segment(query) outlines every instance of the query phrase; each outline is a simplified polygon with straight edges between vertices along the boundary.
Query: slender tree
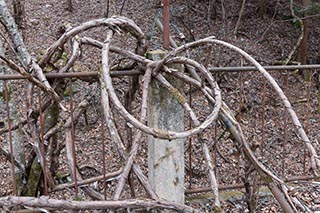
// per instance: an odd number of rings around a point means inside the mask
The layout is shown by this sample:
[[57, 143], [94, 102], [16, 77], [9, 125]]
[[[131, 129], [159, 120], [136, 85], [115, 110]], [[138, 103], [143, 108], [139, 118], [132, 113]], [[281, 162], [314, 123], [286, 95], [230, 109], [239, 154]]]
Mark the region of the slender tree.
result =
[[[297, 60], [302, 64], [307, 64], [308, 52], [308, 44], [309, 26], [309, 20], [308, 18], [304, 18], [302, 19], [303, 27], [303, 36], [300, 45], [298, 53], [298, 57]], [[307, 17], [308, 13], [308, 9], [310, 2], [310, 0], [303, 0], [304, 16]], [[308, 80], [310, 76], [309, 76], [307, 71], [305, 69], [302, 73], [305, 79]]]
[[267, 14], [268, 0], [260, 0], [259, 3], [259, 16], [263, 17], [264, 16]]
[[17, 25], [20, 30], [24, 29], [25, 12], [25, 0], [13, 0], [14, 17], [15, 21]]

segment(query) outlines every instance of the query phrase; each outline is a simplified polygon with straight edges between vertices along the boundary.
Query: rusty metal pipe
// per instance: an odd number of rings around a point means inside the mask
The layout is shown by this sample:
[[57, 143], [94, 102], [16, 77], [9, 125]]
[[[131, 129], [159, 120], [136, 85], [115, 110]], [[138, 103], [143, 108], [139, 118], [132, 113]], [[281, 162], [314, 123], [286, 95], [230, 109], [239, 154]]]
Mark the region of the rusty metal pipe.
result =
[[170, 42], [169, 38], [170, 34], [170, 0], [163, 0], [163, 46], [165, 49], [169, 49], [170, 47]]
[[[287, 178], [283, 181], [287, 182], [302, 181], [312, 180], [315, 180], [320, 178], [320, 176], [308, 176], [302, 175], [304, 176], [298, 176]], [[212, 189], [209, 187], [200, 187], [198, 188], [187, 189], [185, 190], [185, 194], [203, 193], [207, 192], [211, 192]], [[239, 184], [219, 185], [219, 190], [230, 190], [244, 188], [244, 184], [243, 183], [239, 183]]]
[[[46, 73], [45, 75], [47, 79], [62, 78], [78, 78], [95, 77], [95, 79], [98, 75], [98, 72], [73, 72], [69, 73]], [[290, 70], [303, 69], [311, 69], [320, 70], [320, 64], [314, 64], [312, 65], [299, 65], [277, 66], [265, 66], [263, 67], [267, 70], [278, 71]], [[242, 66], [244, 67], [212, 67], [208, 69], [211, 72], [244, 72], [257, 71], [257, 67], [246, 66]], [[128, 70], [124, 71], [111, 71], [111, 76], [113, 77], [117, 77], [129, 75], [138, 75], [143, 74], [143, 72], [138, 70]], [[3, 74], [5, 75], [0, 75], [0, 80], [14, 80], [25, 79], [27, 78], [19, 74]]]

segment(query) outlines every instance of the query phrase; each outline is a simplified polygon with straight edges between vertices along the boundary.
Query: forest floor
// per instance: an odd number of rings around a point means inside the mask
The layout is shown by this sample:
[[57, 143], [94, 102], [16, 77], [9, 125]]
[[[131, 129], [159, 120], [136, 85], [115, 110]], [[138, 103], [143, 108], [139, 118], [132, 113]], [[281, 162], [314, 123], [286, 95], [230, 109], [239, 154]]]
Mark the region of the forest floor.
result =
[[[238, 18], [241, 2], [237, 1], [226, 0], [222, 6], [218, 0], [216, 20], [208, 18], [208, 1], [204, 0], [195, 1], [171, 0], [171, 32], [174, 39], [182, 46], [183, 42], [179, 37], [179, 33], [183, 33], [186, 37], [185, 41], [189, 42], [210, 36], [232, 43], [247, 52], [263, 65], [278, 65], [283, 63], [295, 46], [302, 30], [294, 23], [288, 2], [283, 0], [277, 1], [269, 1], [267, 13], [263, 18], [258, 15], [258, 1], [252, 0], [247, 0], [237, 33], [233, 33]], [[260, 149], [256, 150], [260, 160], [275, 172], [284, 177], [290, 177], [312, 174], [308, 160], [304, 170], [304, 147], [296, 135], [291, 121], [285, 122], [286, 116], [280, 101], [271, 88], [267, 86], [265, 99], [263, 99], [263, 78], [255, 72], [233, 73], [220, 73], [214, 74], [222, 91], [223, 98], [235, 114], [240, 111], [239, 121], [242, 125], [245, 136], [251, 143], [264, 141], [264, 154]], [[73, 12], [68, 11], [66, 1], [46, 0], [28, 0], [26, 4], [26, 22], [24, 32], [25, 43], [34, 57], [38, 57], [41, 53], [57, 40], [61, 27], [66, 23], [76, 26], [86, 21], [105, 17], [107, 0], [73, 1]], [[319, 150], [319, 96], [317, 76], [316, 71], [311, 70], [312, 80], [308, 83], [296, 71], [270, 72], [286, 93], [315, 147]], [[101, 135], [100, 129], [101, 125], [98, 99], [88, 111], [89, 126], [83, 120], [79, 121], [80, 130], [76, 132], [78, 163], [89, 175], [98, 175], [101, 170], [101, 148], [98, 142]], [[110, 1], [109, 16], [120, 14], [134, 20], [147, 36], [150, 50], [161, 47], [161, 36], [159, 32], [154, 26], [156, 17], [160, 10], [159, 0], [141, 0], [139, 1], [127, 1], [122, 9], [122, 1]], [[228, 134], [222, 135], [223, 131], [220, 125], [214, 135], [222, 136], [217, 144], [209, 143], [210, 149], [214, 153], [216, 169], [219, 184], [224, 185], [233, 184], [241, 182], [233, 177], [243, 177], [245, 164], [243, 158], [237, 159], [237, 150]], [[233, 52], [221, 47], [214, 46], [210, 53], [206, 48], [190, 53], [194, 58], [210, 67], [250, 66], [251, 65]], [[191, 168], [187, 168], [186, 183], [186, 189], [190, 186], [190, 179], [193, 187], [208, 187], [207, 172], [201, 152], [200, 144], [194, 144], [191, 150], [192, 158]], [[320, 186], [311, 181], [300, 181], [292, 184], [293, 189], [290, 193], [302, 200], [310, 208], [317, 207], [320, 212], [319, 202]], [[320, 17], [314, 16], [310, 21], [310, 28], [308, 44], [308, 64], [320, 64]], [[227, 196], [223, 200], [222, 204], [226, 212], [244, 212], [248, 211], [243, 193], [239, 195]], [[257, 208], [257, 212], [280, 212], [278, 204], [268, 191], [261, 190]], [[204, 212], [211, 212], [210, 207], [213, 201], [211, 195], [198, 194], [186, 196], [187, 204], [197, 208]], [[1, 166], [3, 170], [0, 175], [0, 196], [8, 195], [12, 191], [9, 181], [9, 163], [0, 155]], [[121, 165], [115, 147], [108, 145], [106, 154], [108, 171], [116, 171]], [[192, 93], [193, 107], [197, 109], [200, 118], [205, 120], [207, 109], [201, 109], [206, 103], [202, 101], [201, 93]], [[75, 95], [80, 99], [84, 97], [82, 92], [95, 91], [96, 85], [76, 81], [76, 86], [81, 92]], [[87, 62], [80, 67], [86, 71], [96, 70], [97, 59], [90, 59], [88, 55], [83, 55]], [[146, 147], [142, 146], [137, 160], [146, 172]], [[115, 80], [116, 88], [120, 91], [124, 91], [129, 79], [125, 78]], [[262, 129], [262, 105], [265, 100], [265, 135], [263, 140], [261, 135]], [[55, 196], [61, 198], [69, 198], [73, 193], [69, 190], [65, 190], [62, 194], [58, 191]], [[91, 32], [93, 36], [103, 37], [104, 30]], [[215, 131], [213, 127], [209, 127], [206, 134], [210, 135]], [[115, 183], [110, 181], [108, 187], [113, 190]], [[295, 52], [291, 61], [295, 61], [297, 52]], [[142, 192], [138, 191], [136, 196], [143, 196]], [[65, 170], [65, 165], [60, 167], [61, 172]], [[188, 154], [190, 146], [185, 146]], [[211, 57], [209, 63], [205, 58]], [[285, 141], [283, 134], [288, 135]], [[189, 164], [188, 155], [185, 160]], [[238, 166], [240, 174], [236, 174]], [[301, 1], [296, 4], [297, 9]], [[192, 169], [192, 178], [189, 174]], [[126, 188], [128, 195], [130, 190]]]

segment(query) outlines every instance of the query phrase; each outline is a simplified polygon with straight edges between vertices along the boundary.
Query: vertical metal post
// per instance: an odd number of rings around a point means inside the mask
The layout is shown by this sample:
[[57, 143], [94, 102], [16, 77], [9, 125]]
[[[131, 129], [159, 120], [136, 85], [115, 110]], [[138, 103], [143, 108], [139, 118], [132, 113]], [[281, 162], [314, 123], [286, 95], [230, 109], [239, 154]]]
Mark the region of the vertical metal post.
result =
[[76, 169], [77, 171], [76, 164], [76, 153], [75, 138], [75, 134], [74, 117], [74, 106], [72, 82], [72, 78], [71, 77], [69, 83], [70, 95], [70, 99], [69, 101], [70, 105], [70, 109], [71, 127], [71, 134], [72, 148], [72, 152], [73, 164], [72, 173], [75, 185], [75, 196], [77, 200], [78, 198], [78, 182], [77, 174]]
[[[312, 73], [310, 69], [306, 70], [303, 72], [307, 72], [308, 79], [308, 83], [307, 102], [307, 106], [305, 122], [305, 129], [307, 135], [309, 132], [309, 115], [311, 108], [310, 102], [311, 98], [311, 87], [312, 77]], [[306, 175], [306, 166], [307, 153], [306, 146], [304, 143], [304, 149], [303, 166], [303, 174]]]
[[106, 155], [105, 140], [105, 127], [104, 129], [105, 123], [105, 116], [103, 104], [102, 97], [102, 89], [101, 91], [101, 114], [102, 112], [101, 121], [101, 125], [102, 143], [102, 157], [103, 175], [103, 184], [104, 197], [105, 201], [107, 198], [106, 191], [107, 187], [106, 176], [106, 158], [105, 153]]
[[[284, 113], [283, 118], [284, 121], [283, 126], [283, 135], [282, 152], [282, 164], [281, 173], [282, 177], [285, 177], [285, 168], [286, 168], [285, 164], [286, 162], [285, 158], [287, 155], [286, 150], [287, 140], [288, 142], [287, 136], [288, 138], [287, 129], [287, 109], [284, 109]], [[285, 81], [285, 94], [288, 98], [288, 80], [289, 74], [287, 71]]]
[[[192, 181], [193, 175], [192, 170], [193, 172], [192, 167], [192, 137], [189, 137], [189, 157], [188, 161], [189, 165], [189, 189], [193, 188], [192, 187]], [[189, 95], [189, 105], [191, 108], [192, 104], [192, 97], [191, 93], [190, 91]], [[190, 117], [189, 119], [189, 128], [193, 127], [192, 126], [192, 122]], [[190, 90], [191, 91], [191, 84], [189, 87], [189, 92]]]
[[17, 185], [15, 172], [14, 157], [13, 143], [11, 127], [11, 120], [9, 104], [9, 94], [6, 81], [3, 81], [4, 92], [6, 105], [7, 121], [8, 131], [9, 137], [10, 153], [12, 172], [13, 185], [13, 189], [14, 195], [18, 195], [17, 192]]
[[170, 42], [169, 38], [170, 32], [170, 0], [163, 0], [163, 46], [165, 49], [169, 49], [170, 47]]
[[262, 158], [264, 156], [264, 152], [265, 138], [265, 116], [266, 100], [266, 80], [263, 76], [263, 86], [262, 103], [262, 116], [261, 121], [262, 119], [261, 130], [261, 144], [260, 149]]
[[44, 137], [44, 120], [42, 108], [41, 91], [40, 87], [39, 89], [38, 87], [38, 97], [39, 111], [39, 115], [40, 133], [40, 150], [41, 154], [43, 157], [43, 167], [42, 167], [44, 183], [44, 193], [47, 197], [48, 193], [48, 189], [47, 172], [46, 174], [47, 169], [45, 152]]

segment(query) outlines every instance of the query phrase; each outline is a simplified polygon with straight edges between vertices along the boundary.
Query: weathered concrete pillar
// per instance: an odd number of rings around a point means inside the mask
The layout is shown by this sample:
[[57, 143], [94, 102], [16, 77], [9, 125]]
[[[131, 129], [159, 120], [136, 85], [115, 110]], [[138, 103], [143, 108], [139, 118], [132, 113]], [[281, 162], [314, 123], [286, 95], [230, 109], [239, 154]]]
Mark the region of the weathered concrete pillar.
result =
[[[152, 136], [148, 136], [148, 157], [149, 179], [154, 190], [159, 197], [166, 200], [184, 203], [184, 143], [183, 139], [171, 140], [171, 141], [155, 138]], [[149, 99], [148, 124], [152, 127], [165, 130], [180, 131], [184, 130], [184, 112], [182, 107], [173, 97], [168, 90], [161, 86], [158, 82], [152, 81], [149, 90]], [[167, 53], [163, 51], [157, 50], [148, 53], [147, 56], [149, 59], [156, 60], [161, 58]], [[180, 82], [173, 82], [173, 79], [168, 79], [176, 88]]]

